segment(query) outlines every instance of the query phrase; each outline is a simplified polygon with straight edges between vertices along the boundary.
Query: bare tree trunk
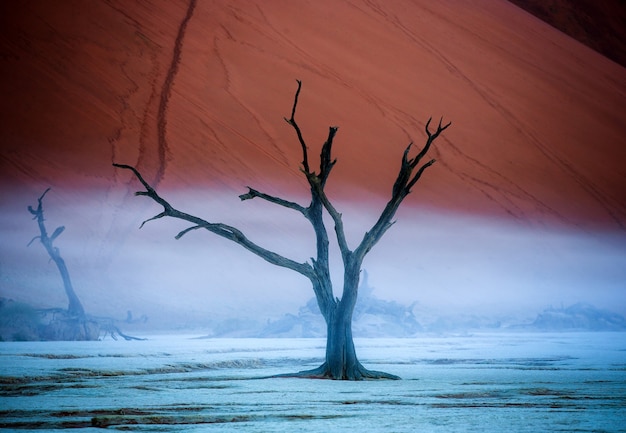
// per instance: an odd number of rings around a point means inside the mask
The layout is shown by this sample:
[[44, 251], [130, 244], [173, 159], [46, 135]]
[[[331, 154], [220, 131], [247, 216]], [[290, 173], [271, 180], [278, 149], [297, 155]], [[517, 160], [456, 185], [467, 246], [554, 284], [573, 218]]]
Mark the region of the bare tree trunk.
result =
[[334, 379], [346, 379], [351, 380], [360, 379], [360, 364], [357, 359], [352, 333], [352, 317], [357, 298], [360, 268], [353, 263], [351, 266], [346, 266], [344, 273], [344, 288], [342, 298], [329, 316], [327, 323], [327, 337], [326, 360], [329, 376]]
[[352, 334], [352, 312], [348, 309], [340, 302], [337, 306], [336, 311], [331, 315], [331, 319], [327, 325], [326, 361], [327, 367], [327, 376], [333, 379], [346, 379], [351, 380], [360, 379], [359, 363], [357, 357]]
[[281, 375], [292, 377], [314, 377], [341, 380], [388, 379], [400, 379], [396, 376], [385, 372], [368, 370], [359, 362], [356, 352], [352, 331], [352, 318], [358, 294], [360, 268], [353, 265], [344, 276], [344, 291], [341, 301], [337, 301], [323, 313], [327, 326], [327, 336], [325, 358], [325, 362], [318, 368], [293, 374]]
[[84, 309], [80, 301], [73, 288], [67, 267], [59, 252], [58, 248], [49, 248], [46, 246], [49, 254], [56, 265], [61, 275], [65, 291], [69, 302], [68, 305], [68, 315], [71, 317], [81, 318], [85, 316]]

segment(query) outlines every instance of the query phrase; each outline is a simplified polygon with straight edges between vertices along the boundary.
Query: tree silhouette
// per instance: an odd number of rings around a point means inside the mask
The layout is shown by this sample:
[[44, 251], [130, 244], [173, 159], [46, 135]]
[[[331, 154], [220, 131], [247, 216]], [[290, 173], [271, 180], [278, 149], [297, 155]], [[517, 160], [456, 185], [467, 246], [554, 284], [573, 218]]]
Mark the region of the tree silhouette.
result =
[[117, 334], [126, 340], [141, 340], [143, 339], [124, 334], [114, 323], [114, 319], [105, 317], [95, 318], [87, 315], [73, 287], [68, 269], [58, 247], [53, 244], [57, 237], [64, 232], [66, 226], [58, 226], [51, 235], [48, 235], [44, 217], [43, 200], [51, 188], [47, 188], [39, 198], [37, 207], [28, 206], [28, 210], [37, 222], [40, 233], [28, 243], [28, 247], [37, 239], [41, 242], [51, 259], [57, 267], [61, 276], [68, 301], [68, 308], [64, 311], [51, 310], [55, 312], [54, 319], [41, 330], [41, 338], [48, 340], [97, 340], [100, 336], [101, 331], [117, 340]]
[[[337, 160], [332, 158], [332, 144], [339, 127], [331, 126], [326, 140], [321, 149], [319, 171], [312, 171], [309, 162], [308, 149], [301, 130], [295, 118], [302, 82], [297, 80], [298, 86], [295, 94], [290, 117], [284, 119], [294, 130], [301, 147], [303, 157], [301, 170], [308, 182], [311, 194], [311, 200], [308, 206], [263, 193], [248, 187], [248, 192], [239, 196], [242, 201], [258, 198], [299, 213], [310, 222], [315, 233], [317, 254], [310, 262], [300, 263], [264, 248], [251, 241], [237, 228], [221, 223], [213, 223], [175, 209], [150, 186], [135, 167], [123, 164], [112, 164], [116, 167], [131, 170], [146, 190], [135, 193], [140, 196], [147, 196], [163, 207], [163, 212], [143, 222], [141, 226], [150, 221], [165, 217], [172, 217], [189, 222], [193, 225], [178, 233], [176, 240], [195, 229], [204, 229], [235, 242], [270, 263], [298, 272], [310, 280], [321, 312], [327, 324], [327, 339], [325, 361], [319, 368], [285, 376], [292, 376], [355, 380], [381, 378], [398, 379], [395, 375], [366, 369], [357, 359], [352, 334], [352, 316], [357, 299], [361, 265], [366, 255], [393, 224], [392, 220], [398, 208], [427, 168], [434, 163], [434, 159], [422, 162], [435, 140], [451, 123], [443, 125], [441, 119], [434, 133], [430, 131], [431, 117], [425, 125], [427, 139], [425, 144], [415, 157], [409, 157], [413, 143], [408, 145], [402, 156], [399, 172], [393, 186], [390, 198], [375, 224], [364, 235], [361, 241], [354, 249], [350, 248], [346, 239], [342, 217], [325, 193], [325, 185]], [[343, 289], [341, 299], [334, 297], [329, 268], [329, 236], [323, 219], [324, 211], [331, 217], [344, 268]]]
[[69, 317], [84, 321], [85, 312], [81, 303], [73, 288], [68, 270], [58, 248], [53, 245], [54, 240], [65, 230], [64, 226], [57, 227], [51, 236], [48, 236], [47, 230], [45, 226], [45, 221], [43, 207], [43, 200], [45, 196], [50, 190], [48, 187], [38, 199], [38, 205], [36, 209], [28, 205], [29, 212], [33, 215], [33, 219], [37, 220], [40, 234], [32, 239], [28, 245], [37, 239], [39, 239], [58, 269], [63, 281], [65, 291], [69, 302], [67, 312]]
[[40, 233], [31, 240], [28, 245], [32, 244], [38, 238], [50, 257], [57, 267], [61, 276], [68, 301], [68, 309], [61, 315], [61, 319], [54, 321], [45, 328], [43, 337], [46, 339], [59, 340], [94, 340], [98, 338], [99, 334], [99, 329], [96, 323], [87, 318], [83, 307], [72, 285], [71, 279], [66, 265], [60, 253], [59, 249], [52, 244], [60, 234], [61, 235], [65, 229], [64, 225], [57, 227], [51, 235], [48, 234], [45, 224], [43, 205], [43, 199], [50, 190], [48, 187], [38, 199], [38, 204], [36, 208], [28, 205], [28, 210], [37, 222]]

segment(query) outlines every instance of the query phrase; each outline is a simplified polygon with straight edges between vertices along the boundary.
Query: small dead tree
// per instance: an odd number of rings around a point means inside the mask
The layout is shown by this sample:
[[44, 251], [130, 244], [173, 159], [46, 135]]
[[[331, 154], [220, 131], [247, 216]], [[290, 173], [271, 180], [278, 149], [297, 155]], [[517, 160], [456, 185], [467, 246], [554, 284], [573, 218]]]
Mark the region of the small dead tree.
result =
[[[351, 380], [374, 379], [398, 379], [395, 375], [366, 369], [357, 359], [352, 333], [352, 315], [356, 304], [362, 262], [367, 254], [393, 224], [392, 220], [398, 208], [427, 168], [434, 163], [434, 159], [422, 162], [434, 141], [451, 123], [443, 125], [441, 119], [435, 132], [430, 131], [431, 118], [425, 125], [427, 139], [424, 146], [415, 157], [408, 157], [413, 143], [408, 145], [403, 154], [399, 171], [391, 192], [391, 197], [373, 227], [365, 233], [362, 240], [354, 249], [350, 248], [346, 239], [342, 217], [325, 193], [325, 185], [337, 160], [332, 158], [332, 144], [339, 127], [331, 126], [321, 150], [319, 172], [312, 171], [309, 162], [308, 148], [295, 118], [302, 82], [297, 80], [298, 86], [295, 94], [290, 117], [284, 119], [294, 130], [301, 147], [303, 157], [301, 170], [308, 182], [311, 194], [311, 202], [306, 207], [297, 203], [263, 193], [249, 187], [247, 193], [240, 195], [241, 201], [257, 198], [298, 212], [311, 223], [316, 237], [316, 257], [309, 262], [300, 263], [266, 249], [249, 240], [239, 229], [225, 224], [209, 222], [201, 218], [177, 210], [148, 184], [136, 168], [125, 164], [112, 164], [116, 167], [132, 171], [146, 190], [134, 193], [139, 196], [147, 196], [163, 207], [163, 212], [143, 222], [141, 228], [146, 222], [166, 217], [177, 218], [193, 224], [174, 237], [178, 239], [193, 230], [204, 229], [236, 243], [270, 263], [299, 273], [310, 280], [321, 312], [327, 324], [327, 338], [325, 362], [317, 369], [286, 375], [291, 376]], [[341, 299], [334, 297], [329, 268], [329, 236], [323, 218], [325, 210], [334, 222], [334, 228], [344, 267], [343, 289]]]
[[60, 340], [94, 340], [98, 338], [99, 334], [99, 330], [96, 323], [87, 320], [84, 309], [79, 299], [74, 290], [66, 264], [62, 257], [58, 248], [53, 245], [54, 240], [65, 230], [64, 226], [57, 227], [53, 233], [49, 236], [46, 228], [43, 207], [43, 199], [50, 190], [48, 187], [38, 199], [38, 207], [27, 206], [29, 211], [38, 224], [40, 234], [36, 236], [29, 242], [29, 246], [38, 238], [57, 267], [61, 276], [68, 301], [68, 307], [65, 313], [62, 321], [53, 322], [46, 331], [47, 337], [51, 339]]
[[38, 199], [38, 205], [35, 210], [32, 206], [28, 206], [29, 211], [37, 221], [40, 232], [40, 235], [36, 236], [28, 243], [29, 247], [35, 240], [39, 239], [51, 258], [57, 266], [62, 278], [64, 287], [69, 303], [67, 312], [70, 317], [77, 318], [84, 318], [85, 314], [84, 309], [80, 301], [73, 288], [67, 267], [62, 257], [58, 248], [53, 245], [54, 240], [65, 230], [64, 226], [57, 227], [51, 236], [48, 236], [47, 230], [45, 226], [45, 221], [43, 207], [43, 200], [45, 196], [50, 190], [48, 187]]
[[38, 199], [37, 209], [28, 205], [29, 211], [37, 221], [40, 233], [28, 243], [29, 247], [35, 240], [39, 239], [60, 272], [67, 297], [69, 302], [67, 310], [55, 309], [40, 310], [45, 314], [50, 313], [54, 314], [52, 320], [45, 328], [41, 337], [47, 340], [97, 340], [102, 330], [105, 338], [107, 334], [116, 340], [118, 335], [127, 340], [143, 340], [143, 339], [124, 334], [115, 324], [115, 319], [105, 317], [97, 318], [87, 315], [73, 287], [67, 267], [58, 248], [53, 245], [54, 240], [65, 230], [65, 226], [58, 226], [50, 237], [46, 230], [43, 206], [43, 199], [50, 190], [48, 187]]

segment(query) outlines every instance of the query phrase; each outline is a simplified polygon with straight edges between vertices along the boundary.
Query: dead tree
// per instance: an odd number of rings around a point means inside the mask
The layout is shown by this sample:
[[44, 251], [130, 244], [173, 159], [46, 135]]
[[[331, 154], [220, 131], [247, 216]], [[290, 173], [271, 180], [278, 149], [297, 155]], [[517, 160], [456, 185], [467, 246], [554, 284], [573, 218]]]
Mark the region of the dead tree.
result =
[[[402, 156], [399, 172], [391, 192], [391, 197], [373, 227], [365, 233], [361, 241], [354, 249], [350, 248], [346, 239], [342, 217], [325, 193], [325, 186], [332, 169], [337, 161], [332, 156], [332, 144], [339, 127], [331, 126], [326, 140], [321, 149], [319, 172], [312, 171], [309, 162], [308, 148], [295, 118], [302, 83], [299, 79], [290, 117], [284, 119], [294, 130], [301, 147], [303, 157], [301, 170], [308, 182], [311, 194], [311, 202], [306, 206], [263, 193], [249, 187], [247, 193], [240, 195], [241, 201], [258, 198], [299, 213], [311, 223], [316, 237], [317, 256], [309, 262], [300, 263], [268, 250], [251, 241], [237, 228], [221, 223], [213, 223], [175, 209], [150, 186], [135, 167], [122, 164], [112, 164], [116, 167], [131, 170], [146, 190], [134, 193], [140, 196], [147, 196], [163, 207], [163, 212], [143, 222], [141, 228], [146, 222], [165, 217], [177, 218], [193, 224], [176, 235], [176, 240], [195, 229], [204, 229], [236, 243], [272, 264], [290, 269], [301, 274], [310, 280], [321, 312], [327, 324], [327, 340], [325, 361], [319, 368], [288, 375], [292, 376], [354, 380], [382, 378], [397, 379], [395, 375], [369, 370], [363, 367], [357, 358], [352, 335], [352, 316], [357, 299], [361, 265], [366, 255], [392, 225], [396, 211], [427, 168], [434, 163], [434, 159], [422, 162], [434, 141], [451, 123], [443, 125], [441, 119], [434, 133], [429, 130], [431, 119], [424, 125], [428, 140], [415, 157], [408, 157], [413, 143], [408, 145]], [[323, 218], [325, 210], [334, 221], [334, 229], [344, 266], [344, 279], [341, 299], [334, 297], [329, 268], [329, 236]]]
[[99, 329], [98, 324], [86, 318], [84, 309], [80, 301], [73, 288], [68, 269], [62, 257], [58, 248], [52, 245], [56, 238], [64, 231], [65, 227], [61, 226], [57, 227], [53, 233], [49, 236], [46, 228], [43, 207], [43, 199], [50, 190], [48, 187], [38, 199], [38, 205], [36, 209], [31, 206], [27, 206], [29, 211], [38, 224], [40, 234], [32, 239], [28, 245], [31, 245], [35, 240], [39, 239], [50, 257], [56, 265], [61, 276], [68, 301], [68, 307], [66, 312], [64, 312], [62, 319], [56, 320], [49, 324], [44, 331], [44, 338], [54, 340], [96, 340], [99, 335]]
[[104, 338], [109, 333], [114, 340], [119, 335], [126, 340], [143, 340], [143, 339], [124, 334], [114, 323], [114, 319], [108, 318], [96, 318], [87, 315], [80, 301], [73, 288], [68, 269], [62, 257], [58, 248], [53, 245], [54, 240], [65, 230], [64, 226], [58, 227], [50, 237], [46, 230], [43, 206], [43, 199], [50, 190], [48, 187], [38, 199], [38, 205], [36, 209], [31, 206], [27, 206], [29, 211], [37, 221], [40, 233], [28, 243], [28, 247], [38, 238], [56, 265], [61, 275], [65, 291], [69, 302], [67, 310], [55, 309], [38, 310], [45, 315], [52, 313], [52, 319], [43, 331], [42, 338], [49, 340], [97, 340], [100, 336], [100, 331], [104, 332]]
[[33, 219], [37, 220], [38, 226], [40, 231], [40, 235], [36, 236], [27, 245], [31, 245], [35, 240], [39, 239], [60, 272], [66, 294], [69, 302], [67, 312], [70, 317], [77, 318], [84, 318], [85, 312], [81, 303], [73, 288], [68, 270], [58, 248], [53, 245], [54, 240], [65, 230], [64, 226], [58, 226], [50, 237], [48, 234], [45, 225], [45, 221], [43, 207], [43, 200], [45, 196], [50, 190], [48, 187], [38, 199], [38, 205], [35, 210], [32, 206], [28, 206], [29, 212], [34, 215]]

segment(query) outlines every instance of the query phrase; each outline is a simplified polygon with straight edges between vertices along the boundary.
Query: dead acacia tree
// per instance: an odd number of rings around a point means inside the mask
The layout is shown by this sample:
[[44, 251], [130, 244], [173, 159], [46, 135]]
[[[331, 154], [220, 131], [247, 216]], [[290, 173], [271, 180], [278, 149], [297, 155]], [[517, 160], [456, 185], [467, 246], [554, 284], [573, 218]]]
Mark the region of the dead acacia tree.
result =
[[54, 262], [58, 269], [62, 279], [66, 295], [68, 299], [68, 307], [62, 322], [56, 322], [50, 325], [46, 331], [48, 338], [62, 340], [94, 340], [98, 338], [99, 330], [96, 323], [87, 320], [84, 309], [72, 285], [68, 269], [62, 257], [58, 248], [52, 245], [56, 238], [65, 230], [65, 226], [60, 226], [55, 229], [53, 233], [49, 236], [46, 228], [43, 207], [43, 199], [50, 190], [48, 187], [38, 199], [38, 204], [36, 209], [28, 205], [29, 211], [38, 224], [40, 234], [32, 239], [28, 245], [31, 245], [35, 240], [39, 239], [50, 257]]
[[[249, 187], [247, 193], [240, 195], [241, 201], [258, 198], [299, 213], [310, 222], [315, 233], [317, 254], [310, 262], [300, 263], [266, 249], [249, 240], [239, 229], [222, 223], [213, 223], [175, 209], [150, 186], [135, 167], [122, 164], [112, 164], [116, 167], [132, 171], [146, 190], [135, 193], [140, 196], [147, 196], [163, 207], [163, 212], [143, 222], [142, 227], [146, 222], [166, 217], [177, 218], [193, 224], [176, 235], [176, 240], [195, 229], [204, 229], [236, 243], [272, 264], [290, 269], [301, 274], [310, 280], [320, 309], [327, 325], [327, 340], [325, 361], [319, 368], [288, 375], [292, 376], [354, 380], [381, 378], [396, 379], [395, 375], [369, 370], [363, 367], [357, 358], [352, 333], [352, 316], [357, 299], [361, 265], [366, 255], [392, 225], [396, 211], [427, 168], [434, 163], [434, 159], [422, 162], [434, 141], [451, 123], [443, 125], [441, 119], [434, 133], [429, 130], [431, 119], [424, 125], [427, 136], [426, 143], [416, 156], [408, 157], [413, 143], [408, 145], [403, 154], [399, 171], [391, 192], [391, 197], [373, 227], [365, 233], [362, 240], [354, 249], [350, 248], [346, 239], [342, 217], [325, 193], [325, 185], [337, 160], [332, 158], [332, 144], [339, 127], [331, 126], [326, 140], [321, 149], [319, 172], [312, 171], [309, 161], [308, 148], [295, 118], [301, 87], [299, 79], [290, 117], [284, 119], [294, 129], [301, 147], [303, 157], [301, 170], [310, 186], [311, 202], [306, 206], [263, 193]], [[344, 265], [344, 279], [341, 299], [334, 297], [329, 268], [329, 236], [323, 218], [325, 210], [333, 220], [336, 238]]]
[[46, 250], [51, 259], [56, 265], [62, 278], [65, 291], [69, 302], [67, 310], [51, 309], [39, 311], [54, 313], [53, 319], [43, 330], [42, 338], [48, 340], [97, 340], [100, 336], [101, 330], [105, 337], [108, 333], [115, 340], [118, 335], [127, 340], [141, 340], [143, 339], [124, 334], [114, 323], [114, 319], [108, 318], [96, 318], [87, 315], [73, 287], [68, 269], [58, 249], [53, 244], [57, 237], [64, 232], [65, 226], [59, 226], [49, 237], [45, 224], [43, 205], [43, 199], [50, 190], [48, 187], [38, 199], [37, 209], [28, 205], [29, 211], [37, 221], [40, 233], [28, 243], [28, 247], [38, 238]]
[[57, 227], [51, 236], [48, 236], [47, 230], [45, 226], [45, 221], [43, 207], [43, 200], [45, 196], [50, 190], [48, 187], [38, 199], [38, 205], [35, 210], [32, 206], [28, 206], [29, 211], [37, 221], [40, 232], [40, 235], [36, 236], [28, 243], [29, 247], [35, 240], [39, 239], [42, 244], [57, 267], [61, 275], [65, 291], [69, 302], [67, 312], [70, 317], [77, 318], [84, 318], [85, 312], [81, 303], [73, 288], [68, 270], [58, 248], [53, 245], [54, 240], [65, 230], [64, 226]]

